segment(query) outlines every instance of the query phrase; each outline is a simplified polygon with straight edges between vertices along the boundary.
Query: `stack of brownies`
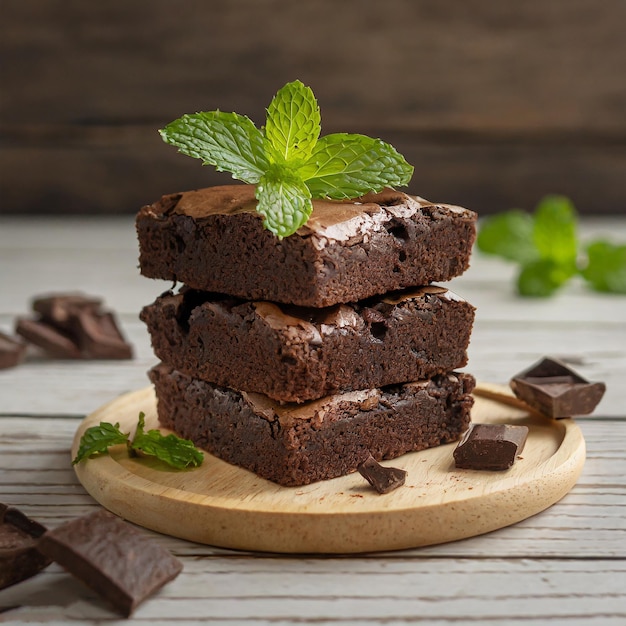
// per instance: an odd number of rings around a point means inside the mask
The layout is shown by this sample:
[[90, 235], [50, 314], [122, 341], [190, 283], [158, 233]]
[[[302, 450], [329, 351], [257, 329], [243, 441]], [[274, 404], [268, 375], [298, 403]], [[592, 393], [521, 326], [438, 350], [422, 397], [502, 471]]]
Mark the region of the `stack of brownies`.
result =
[[474, 380], [470, 374], [453, 372], [465, 365], [475, 307], [434, 282], [448, 281], [466, 270], [475, 236], [476, 214], [460, 207], [436, 204], [392, 190], [344, 202], [314, 200], [312, 217], [294, 235], [281, 239], [263, 227], [262, 217], [257, 213], [253, 185], [229, 185], [170, 195], [141, 209], [136, 219], [142, 275], [184, 283], [178, 292], [168, 291], [142, 310], [141, 319], [147, 324], [155, 353], [162, 362], [149, 372], [156, 391], [159, 423], [216, 456], [284, 486], [296, 486], [352, 473], [370, 453], [377, 461], [458, 440], [469, 424]]

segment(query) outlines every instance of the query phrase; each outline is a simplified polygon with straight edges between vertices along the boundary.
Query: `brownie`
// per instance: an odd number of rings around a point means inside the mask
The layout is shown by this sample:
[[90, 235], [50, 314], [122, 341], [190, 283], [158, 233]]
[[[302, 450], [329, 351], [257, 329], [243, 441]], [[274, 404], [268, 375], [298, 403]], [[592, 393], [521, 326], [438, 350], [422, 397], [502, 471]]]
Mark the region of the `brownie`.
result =
[[466, 270], [475, 236], [476, 214], [463, 208], [429, 202], [391, 189], [350, 201], [314, 200], [312, 218], [292, 236], [281, 239], [263, 227], [263, 218], [255, 211], [254, 185], [227, 185], [169, 195], [139, 211], [136, 222], [140, 248], [140, 271], [147, 277], [181, 282], [195, 289], [222, 293], [250, 300], [265, 300], [315, 307], [324, 307], [343, 302], [352, 302], [394, 290], [451, 279]]
[[163, 426], [192, 441], [198, 446], [226, 461], [245, 468], [264, 478], [284, 486], [298, 486], [351, 473], [371, 454], [376, 460], [391, 459], [406, 453], [458, 440], [469, 424], [474, 380], [470, 374], [451, 373], [412, 383], [336, 394], [303, 404], [280, 404], [260, 394], [240, 392], [187, 376], [162, 363], [149, 372], [155, 386], [159, 421]]
[[186, 289], [177, 294], [166, 293], [142, 310], [141, 319], [147, 324], [155, 353], [159, 359], [187, 375], [235, 389], [262, 393], [273, 399], [288, 402], [303, 402], [341, 391], [378, 387], [426, 378], [462, 367], [467, 364], [467, 350], [474, 317], [474, 307], [443, 287], [429, 286], [375, 297], [355, 304], [343, 304], [321, 309], [299, 307], [262, 301], [247, 301]]

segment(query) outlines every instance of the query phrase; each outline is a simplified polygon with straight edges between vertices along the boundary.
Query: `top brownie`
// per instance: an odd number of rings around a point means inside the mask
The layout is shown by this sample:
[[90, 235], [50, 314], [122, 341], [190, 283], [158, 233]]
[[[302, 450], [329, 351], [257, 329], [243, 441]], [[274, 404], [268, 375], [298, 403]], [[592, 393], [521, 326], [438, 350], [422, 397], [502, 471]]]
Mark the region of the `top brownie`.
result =
[[308, 222], [291, 236], [281, 239], [263, 227], [263, 218], [255, 210], [256, 202], [253, 185], [228, 185], [168, 195], [140, 210], [136, 222], [140, 248], [140, 269], [143, 276], [181, 282], [195, 289], [222, 293], [246, 299], [259, 299], [305, 306], [320, 307], [359, 300], [394, 290], [449, 280], [466, 270], [475, 236], [476, 214], [464, 208], [432, 203], [391, 189], [350, 201], [313, 200], [313, 214]]

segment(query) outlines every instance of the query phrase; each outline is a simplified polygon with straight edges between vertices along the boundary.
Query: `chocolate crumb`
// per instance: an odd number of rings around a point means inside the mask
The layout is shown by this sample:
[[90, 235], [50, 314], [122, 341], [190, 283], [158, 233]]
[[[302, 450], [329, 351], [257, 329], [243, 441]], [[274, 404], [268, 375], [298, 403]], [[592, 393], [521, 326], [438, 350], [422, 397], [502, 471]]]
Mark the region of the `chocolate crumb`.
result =
[[381, 466], [370, 453], [367, 459], [358, 466], [357, 470], [370, 484], [373, 488], [381, 494], [386, 494], [405, 484], [407, 472], [403, 469]]

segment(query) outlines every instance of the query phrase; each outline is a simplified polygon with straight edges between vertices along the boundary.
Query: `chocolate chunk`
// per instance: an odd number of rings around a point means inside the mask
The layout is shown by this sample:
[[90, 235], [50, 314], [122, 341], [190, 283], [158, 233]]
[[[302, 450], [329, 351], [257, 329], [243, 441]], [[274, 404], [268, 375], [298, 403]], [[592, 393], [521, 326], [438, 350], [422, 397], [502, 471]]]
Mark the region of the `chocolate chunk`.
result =
[[23, 337], [29, 342], [41, 348], [52, 357], [60, 359], [76, 359], [81, 358], [81, 354], [77, 344], [67, 333], [54, 327], [47, 323], [41, 321], [24, 318], [19, 318], [16, 323], [16, 333]]
[[482, 470], [505, 470], [511, 467], [515, 461], [516, 457], [522, 450], [525, 444], [529, 429], [525, 426], [497, 424], [472, 424], [457, 446], [453, 454], [456, 468]]
[[38, 538], [44, 534], [46, 530], [42, 525], [30, 519], [18, 510], [0, 503], [0, 589], [4, 588], [31, 577], [47, 566], [52, 561], [39, 552], [36, 547]]
[[406, 471], [398, 468], [387, 467], [380, 465], [370, 454], [367, 459], [357, 467], [358, 471], [370, 484], [375, 490], [382, 494], [385, 494], [403, 485], [404, 485], [407, 473]]
[[25, 344], [10, 336], [4, 333], [0, 332], [0, 369], [3, 369], [13, 367], [19, 364], [23, 359], [25, 354], [26, 348]]
[[147, 535], [105, 510], [99, 510], [91, 514], [68, 522], [44, 534], [39, 543], [39, 550], [58, 563], [73, 575], [81, 580], [109, 602], [114, 608], [125, 616], [129, 616], [140, 603], [178, 575], [182, 569], [182, 563]]
[[38, 319], [19, 319], [16, 328], [17, 333], [55, 358], [80, 359], [132, 359], [132, 347], [124, 339], [115, 320], [113, 313], [101, 310], [101, 299], [80, 294], [55, 294], [34, 299], [32, 306], [34, 311], [40, 314]]
[[589, 382], [561, 362], [551, 358], [545, 358], [528, 369], [512, 378], [510, 386], [516, 396], [525, 402], [531, 407], [552, 418], [564, 418], [579, 415], [587, 415], [593, 411], [603, 396], [606, 388], [605, 384], [601, 382]]
[[32, 307], [34, 311], [40, 314], [41, 320], [48, 323], [57, 328], [64, 329], [69, 331], [73, 330], [73, 320], [79, 313], [84, 312], [94, 315], [98, 312], [102, 303], [101, 299], [77, 293], [71, 294], [57, 294], [35, 298], [32, 303]]
[[111, 313], [96, 313], [81, 311], [73, 318], [73, 327], [84, 357], [92, 359], [132, 359], [132, 348], [124, 339]]

